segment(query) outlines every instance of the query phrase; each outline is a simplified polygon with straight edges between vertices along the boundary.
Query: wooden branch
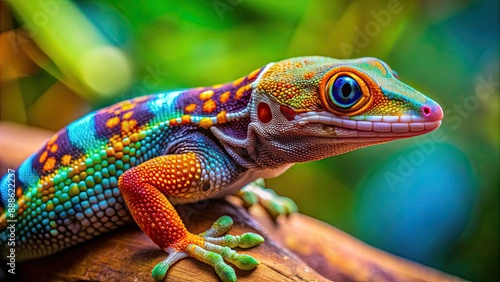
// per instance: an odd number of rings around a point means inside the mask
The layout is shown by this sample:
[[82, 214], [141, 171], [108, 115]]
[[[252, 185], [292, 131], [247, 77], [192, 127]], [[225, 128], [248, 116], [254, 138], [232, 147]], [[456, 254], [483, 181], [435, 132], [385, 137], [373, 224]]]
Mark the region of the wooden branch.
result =
[[[134, 224], [107, 234], [49, 257], [19, 264], [18, 269], [21, 281], [30, 281], [40, 279], [44, 281], [60, 280], [69, 281], [152, 281], [151, 270], [155, 265], [166, 257], [166, 253], [160, 249], [142, 232]], [[257, 268], [251, 271], [236, 270], [238, 281], [254, 281], [258, 279], [262, 281], [329, 281], [309, 267], [297, 256], [288, 250], [263, 230], [256, 221], [252, 220], [244, 208], [232, 205], [224, 201], [210, 201], [208, 205], [202, 209], [196, 208], [196, 205], [184, 205], [177, 208], [189, 230], [196, 233], [204, 231], [220, 216], [224, 214], [231, 216], [236, 222], [229, 233], [234, 234], [241, 234], [247, 232], [256, 232], [265, 235], [266, 242], [260, 246], [246, 250], [237, 250], [241, 253], [251, 254], [262, 263]], [[212, 267], [192, 259], [184, 259], [175, 264], [168, 272], [165, 281], [219, 281]]]
[[[238, 252], [253, 255], [262, 264], [252, 271], [236, 270], [238, 281], [460, 281], [461, 279], [389, 254], [367, 245], [347, 234], [329, 225], [300, 214], [295, 214], [289, 217], [280, 217], [274, 222], [262, 207], [254, 206], [247, 212], [238, 199], [231, 197], [227, 200], [209, 200], [198, 204], [184, 205], [176, 207], [189, 230], [196, 233], [205, 230], [219, 217], [224, 214], [232, 217], [235, 222], [229, 233], [234, 234], [253, 232], [263, 235], [266, 240], [262, 245]], [[18, 264], [16, 277], [21, 281], [151, 281], [151, 269], [166, 256], [138, 227], [132, 224], [51, 256]], [[42, 145], [31, 141], [44, 134], [17, 126], [6, 126], [0, 123], [0, 151], [13, 155], [27, 156]], [[212, 267], [189, 258], [178, 262], [167, 273], [166, 281], [219, 281]], [[22, 143], [31, 144], [15, 150], [13, 144], [20, 144], [18, 136], [23, 133]], [[6, 154], [2, 154], [0, 166], [5, 167]], [[8, 167], [17, 167], [11, 162]]]

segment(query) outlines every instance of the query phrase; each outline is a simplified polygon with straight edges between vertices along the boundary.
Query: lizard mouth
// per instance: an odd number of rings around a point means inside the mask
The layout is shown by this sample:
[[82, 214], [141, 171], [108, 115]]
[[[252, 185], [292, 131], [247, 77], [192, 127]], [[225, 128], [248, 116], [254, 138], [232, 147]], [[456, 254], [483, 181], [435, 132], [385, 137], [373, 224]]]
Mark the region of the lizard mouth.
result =
[[432, 119], [427, 117], [411, 116], [367, 116], [359, 117], [337, 116], [329, 112], [308, 112], [296, 115], [296, 120], [301, 127], [307, 124], [320, 124], [334, 127], [335, 137], [343, 138], [355, 137], [360, 138], [401, 138], [417, 136], [430, 132], [438, 128], [442, 122], [442, 115], [436, 116]]

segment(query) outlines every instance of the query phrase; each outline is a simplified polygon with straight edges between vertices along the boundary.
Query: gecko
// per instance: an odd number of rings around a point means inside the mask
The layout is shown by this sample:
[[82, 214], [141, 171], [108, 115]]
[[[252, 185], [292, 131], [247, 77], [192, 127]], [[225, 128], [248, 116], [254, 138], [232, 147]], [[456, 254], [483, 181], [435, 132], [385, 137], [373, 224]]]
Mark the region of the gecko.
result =
[[[260, 263], [252, 256], [235, 252], [233, 248], [250, 248], [265, 240], [259, 234], [225, 235], [233, 223], [231, 217], [223, 215], [205, 232], [196, 235], [188, 231], [173, 206], [236, 194], [249, 203], [261, 202], [274, 214], [295, 212], [296, 207], [289, 198], [275, 196], [276, 201], [262, 201], [273, 193], [263, 188], [260, 179], [278, 176], [294, 164], [319, 160], [368, 146], [424, 134], [439, 128], [443, 118], [443, 112], [439, 104], [399, 80], [398, 74], [384, 62], [375, 58], [340, 60], [327, 57], [309, 56], [288, 59], [269, 64], [229, 83], [137, 97], [88, 114], [59, 131], [14, 171], [4, 176], [0, 183], [0, 252], [5, 258], [14, 247], [17, 261], [27, 260], [49, 255], [135, 221], [142, 231], [168, 255], [153, 268], [152, 275], [155, 280], [163, 280], [169, 268], [180, 259], [191, 257], [211, 265], [222, 281], [236, 281], [235, 271], [228, 263], [244, 270], [254, 269]], [[15, 225], [15, 237], [10, 231]]]

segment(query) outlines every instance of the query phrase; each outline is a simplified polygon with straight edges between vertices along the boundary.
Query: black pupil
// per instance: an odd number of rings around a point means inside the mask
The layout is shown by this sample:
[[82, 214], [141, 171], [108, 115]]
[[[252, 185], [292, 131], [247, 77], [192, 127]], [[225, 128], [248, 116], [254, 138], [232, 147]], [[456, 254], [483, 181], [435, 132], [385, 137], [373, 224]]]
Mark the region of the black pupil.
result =
[[349, 83], [345, 83], [342, 87], [342, 94], [344, 98], [348, 98], [350, 96], [352, 89], [351, 85]]

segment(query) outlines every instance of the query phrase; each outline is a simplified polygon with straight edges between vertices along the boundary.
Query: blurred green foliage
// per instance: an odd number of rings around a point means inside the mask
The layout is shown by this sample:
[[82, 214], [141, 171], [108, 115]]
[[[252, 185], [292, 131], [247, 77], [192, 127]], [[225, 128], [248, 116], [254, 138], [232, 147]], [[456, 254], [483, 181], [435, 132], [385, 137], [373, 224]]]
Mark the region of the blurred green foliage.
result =
[[[132, 63], [135, 74], [130, 91], [114, 98], [85, 102], [72, 91], [51, 91], [56, 80], [45, 69], [15, 80], [2, 80], [2, 120], [16, 121], [56, 130], [90, 109], [96, 109], [130, 97], [167, 90], [217, 84], [235, 79], [270, 62], [301, 55], [320, 55], [342, 58], [373, 56], [385, 60], [398, 72], [402, 80], [440, 103], [446, 115], [438, 137], [425, 136], [364, 149], [314, 163], [296, 165], [283, 175], [266, 183], [279, 193], [294, 198], [302, 212], [330, 223], [376, 246], [474, 281], [499, 281], [499, 191], [499, 2], [492, 0], [429, 1], [366, 0], [346, 1], [229, 1], [224, 0], [162, 1], [103, 0], [75, 2], [86, 16], [112, 44], [123, 49]], [[9, 25], [2, 21], [2, 33], [19, 24]], [[58, 122], [49, 119], [49, 115], [57, 115]]]

